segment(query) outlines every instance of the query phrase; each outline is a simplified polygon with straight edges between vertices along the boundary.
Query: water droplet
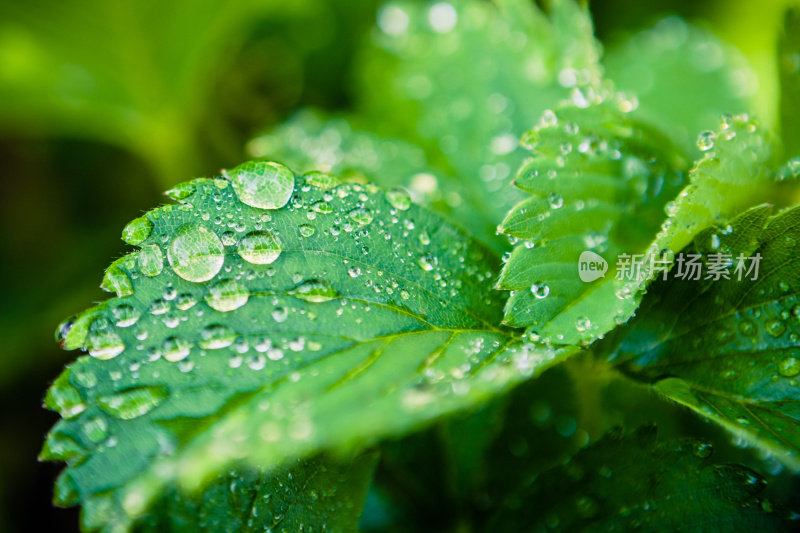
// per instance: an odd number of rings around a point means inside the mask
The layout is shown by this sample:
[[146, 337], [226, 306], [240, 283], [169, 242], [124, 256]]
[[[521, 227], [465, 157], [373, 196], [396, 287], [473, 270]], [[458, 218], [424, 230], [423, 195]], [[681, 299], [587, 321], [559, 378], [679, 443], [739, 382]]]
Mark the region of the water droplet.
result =
[[531, 285], [531, 292], [534, 296], [534, 297], [538, 299], [542, 299], [546, 298], [549, 294], [550, 290], [549, 285], [545, 284], [541, 282], [538, 282]]
[[92, 442], [98, 443], [104, 439], [107, 435], [108, 429], [108, 424], [104, 417], [97, 416], [89, 419], [82, 425], [82, 429], [87, 438]]
[[311, 206], [311, 209], [316, 212], [322, 214], [327, 214], [331, 213], [333, 209], [331, 205], [325, 201], [318, 201]]
[[93, 357], [103, 360], [111, 359], [117, 356], [125, 350], [125, 346], [121, 338], [116, 332], [109, 321], [104, 318], [99, 318], [91, 324], [89, 333], [87, 339], [87, 347], [89, 354]]
[[137, 322], [140, 317], [141, 313], [139, 310], [128, 304], [123, 304], [112, 308], [112, 314], [116, 325], [123, 328], [132, 326]]
[[324, 172], [314, 171], [306, 174], [304, 176], [306, 183], [317, 188], [325, 190], [332, 188], [338, 184], [338, 178]]
[[713, 131], [707, 130], [700, 133], [697, 140], [697, 147], [702, 151], [707, 151], [711, 150], [714, 146], [716, 135]]
[[177, 184], [176, 186], [164, 192], [164, 194], [170, 198], [175, 201], [180, 201], [192, 195], [196, 190], [196, 186], [194, 182], [189, 181]]
[[288, 310], [284, 307], [276, 307], [272, 312], [272, 317], [276, 322], [281, 323], [285, 321], [288, 316]]
[[287, 204], [294, 190], [294, 174], [286, 167], [278, 163], [261, 161], [250, 161], [238, 166], [231, 170], [222, 172], [225, 176], [230, 178], [237, 196], [242, 202], [250, 206], [263, 209], [278, 209]]
[[409, 209], [412, 202], [409, 193], [405, 189], [399, 188], [393, 188], [386, 192], [386, 200], [396, 209], [404, 211]]
[[585, 316], [581, 316], [576, 319], [576, 329], [581, 332], [587, 331], [592, 326], [591, 322], [589, 318]]
[[557, 194], [553, 193], [549, 195], [548, 200], [549, 204], [552, 209], [558, 209], [562, 207], [564, 203], [563, 197]]
[[792, 377], [797, 376], [800, 372], [800, 360], [796, 357], [790, 356], [781, 360], [778, 365], [778, 371], [781, 376], [788, 377]]
[[175, 336], [165, 339], [162, 345], [162, 353], [165, 360], [172, 362], [176, 362], [181, 361], [186, 358], [190, 354], [192, 343], [184, 339]]
[[713, 451], [713, 447], [711, 443], [705, 442], [700, 441], [693, 444], [693, 452], [697, 457], [702, 458], [707, 458], [712, 455]]
[[303, 224], [298, 227], [301, 236], [305, 237], [309, 237], [313, 236], [316, 230], [315, 226], [307, 224]]
[[204, 327], [201, 331], [201, 339], [199, 343], [200, 347], [206, 349], [219, 349], [227, 347], [233, 343], [237, 336], [236, 332], [226, 326], [218, 324], [215, 324]]
[[146, 386], [131, 389], [99, 397], [97, 401], [101, 409], [107, 413], [117, 418], [124, 420], [130, 420], [146, 414], [162, 403], [169, 395], [167, 386]]
[[223, 312], [228, 312], [236, 309], [246, 304], [249, 298], [249, 292], [236, 281], [232, 279], [227, 279], [218, 282], [210, 287], [204, 299], [209, 306], [218, 311]]
[[319, 303], [328, 301], [339, 297], [339, 293], [329, 284], [322, 280], [317, 279], [313, 279], [302, 282], [293, 289], [287, 292], [297, 298], [314, 303]]
[[176, 307], [181, 310], [187, 310], [193, 307], [197, 303], [197, 299], [193, 295], [189, 293], [183, 293], [178, 295], [175, 302]]
[[766, 325], [766, 328], [769, 334], [775, 337], [779, 337], [785, 333], [786, 329], [786, 324], [782, 321], [778, 319], [769, 321]]
[[138, 255], [138, 263], [140, 272], [147, 277], [153, 277], [158, 275], [162, 272], [163, 266], [163, 254], [159, 246], [155, 244], [147, 244], [142, 247]]
[[348, 215], [352, 220], [361, 226], [367, 225], [372, 221], [374, 217], [371, 211], [365, 208], [357, 208], [350, 211]]
[[167, 253], [169, 262], [176, 274], [187, 281], [194, 282], [203, 282], [212, 279], [221, 269], [224, 262], [224, 248], [222, 242], [216, 234], [205, 227], [198, 225], [188, 224], [181, 227], [176, 231], [176, 235], [169, 247]]
[[122, 240], [128, 244], [133, 245], [138, 245], [145, 241], [150, 236], [153, 226], [149, 219], [143, 216], [133, 220], [126, 225], [122, 232]]
[[107, 269], [100, 287], [107, 292], [114, 292], [120, 299], [131, 295], [134, 293], [132, 281], [127, 273], [115, 262]]
[[238, 246], [237, 253], [247, 262], [260, 265], [269, 264], [273, 262], [280, 256], [281, 250], [280, 240], [271, 233], [266, 231], [261, 232], [254, 232], [243, 237]]

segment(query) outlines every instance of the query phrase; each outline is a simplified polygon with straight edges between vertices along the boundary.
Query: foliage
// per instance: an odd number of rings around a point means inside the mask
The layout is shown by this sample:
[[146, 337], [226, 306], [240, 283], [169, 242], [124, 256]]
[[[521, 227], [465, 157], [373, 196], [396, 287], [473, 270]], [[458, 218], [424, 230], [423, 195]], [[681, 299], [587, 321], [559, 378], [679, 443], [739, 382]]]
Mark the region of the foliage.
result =
[[[588, 11], [572, 0], [554, 0], [547, 11], [522, 0], [460, 0], [449, 3], [391, 3], [379, 8], [371, 42], [360, 52], [356, 109], [344, 116], [306, 109], [247, 144], [255, 160], [169, 189], [170, 203], [140, 215], [123, 229], [123, 240], [134, 248], [107, 268], [101, 287], [115, 296], [62, 322], [55, 335], [63, 348], [85, 350], [51, 385], [44, 404], [62, 417], [48, 435], [40, 458], [67, 463], [56, 483], [55, 504], [82, 506], [82, 526], [86, 531], [241, 530], [419, 531], [662, 530], [785, 530], [798, 516], [786, 490], [773, 495], [752, 456], [731, 464], [705, 440], [686, 439], [675, 419], [689, 409], [737, 439], [791, 474], [800, 469], [798, 426], [800, 209], [791, 206], [800, 169], [794, 137], [796, 73], [783, 68], [782, 138], [747, 114], [746, 67], [737, 53], [704, 31], [670, 17], [610, 53], [605, 77]], [[611, 264], [624, 258], [640, 261], [633, 277], [607, 270], [590, 280], [579, 275], [585, 253]], [[661, 434], [610, 399], [619, 384], [649, 407]], [[792, 62], [794, 14], [789, 14], [782, 50], [784, 62]], [[685, 278], [686, 255], [697, 256], [707, 276]], [[754, 256], [761, 260], [754, 278], [741, 280], [741, 264]], [[707, 94], [698, 101], [666, 97], [680, 91]], [[150, 148], [176, 153], [155, 134]], [[676, 73], [697, 73], [682, 86]], [[166, 114], [183, 125], [186, 115]]]

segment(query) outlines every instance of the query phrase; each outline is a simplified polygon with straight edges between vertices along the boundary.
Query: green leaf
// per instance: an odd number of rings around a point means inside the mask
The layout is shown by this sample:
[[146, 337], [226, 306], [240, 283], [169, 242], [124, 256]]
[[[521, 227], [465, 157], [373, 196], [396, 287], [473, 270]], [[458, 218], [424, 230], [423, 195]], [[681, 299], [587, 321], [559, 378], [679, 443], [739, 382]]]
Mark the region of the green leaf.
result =
[[781, 135], [788, 157], [800, 156], [800, 9], [794, 7], [787, 9], [785, 14], [783, 32], [779, 41], [778, 58], [778, 63], [780, 83], [780, 117]]
[[[625, 114], [632, 104], [622, 97], [588, 88], [559, 110], [545, 113], [539, 125], [526, 137], [537, 155], [520, 169], [516, 185], [534, 195], [516, 206], [507, 216], [501, 230], [526, 242], [517, 246], [505, 266], [497, 286], [512, 291], [506, 306], [504, 323], [526, 327], [534, 338], [557, 344], [589, 343], [631, 318], [649, 281], [671, 267], [673, 254], [687, 245], [698, 232], [714, 223], [724, 222], [744, 209], [774, 198], [776, 182], [785, 176], [772, 170], [773, 146], [754, 120], [746, 115], [725, 116], [719, 131], [702, 133], [697, 143], [706, 154], [691, 170], [689, 184], [675, 197], [683, 178], [684, 163], [678, 151], [651, 129]], [[610, 266], [603, 276], [584, 283], [579, 276], [579, 259], [584, 250], [599, 254]], [[620, 267], [625, 256], [635, 268], [619, 269], [612, 278], [614, 261]], [[668, 216], [662, 224], [662, 205]]]
[[[614, 361], [630, 375], [649, 382], [661, 393], [726, 427], [741, 439], [766, 449], [795, 470], [800, 468], [800, 388], [800, 351], [797, 344], [800, 331], [800, 271], [796, 268], [800, 257], [800, 208], [794, 208], [769, 218], [770, 208], [758, 207], [744, 213], [729, 225], [710, 228], [700, 233], [685, 253], [702, 254], [705, 265], [715, 261], [713, 254], [726, 254], [731, 263], [726, 272], [729, 278], [692, 280], [676, 276], [652, 285], [635, 318], [604, 347]], [[760, 255], [757, 272], [737, 271], [740, 253], [743, 259]], [[743, 266], [749, 269], [753, 261], [746, 261]]]
[[375, 457], [375, 454], [342, 463], [318, 458], [302, 461], [267, 474], [252, 470], [222, 474], [213, 480], [203, 493], [192, 498], [187, 498], [175, 489], [166, 492], [153, 507], [152, 512], [136, 525], [135, 531], [206, 531], [210, 532], [269, 531], [305, 531], [323, 527], [330, 531], [356, 531]]
[[708, 30], [688, 23], [675, 15], [661, 20], [652, 27], [637, 33], [606, 49], [604, 56], [605, 76], [614, 81], [617, 89], [635, 94], [638, 100], [640, 114], [670, 136], [685, 152], [697, 157], [701, 154], [694, 143], [700, 131], [716, 127], [722, 113], [741, 113], [751, 110], [749, 99], [753, 97], [757, 84], [754, 73], [738, 50], [719, 40]]
[[[110, 508], [114, 527], [122, 528], [144, 513], [166, 487], [197, 488], [210, 478], [239, 463], [267, 469], [326, 450], [340, 451], [367, 446], [386, 436], [406, 433], [451, 412], [472, 406], [564, 358], [570, 351], [524, 345], [507, 331], [497, 328], [503, 303], [490, 286], [495, 261], [489, 251], [430, 212], [411, 204], [396, 208], [389, 195], [374, 186], [339, 182], [325, 173], [294, 174], [278, 163], [250, 162], [213, 179], [197, 179], [168, 191], [180, 204], [161, 207], [136, 220], [122, 233], [135, 236], [139, 250], [115, 262], [108, 287], [131, 287], [117, 297], [100, 304], [58, 329], [67, 346], [80, 345], [90, 353], [71, 365], [51, 389], [49, 406], [65, 416], [50, 433], [41, 457], [69, 461], [62, 485], [73, 489], [56, 495], [63, 503], [83, 502], [88, 524], [100, 510]], [[75, 335], [69, 324], [81, 326]]]
[[584, 282], [579, 275], [579, 258], [585, 250], [609, 259], [624, 253], [644, 253], [663, 219], [663, 207], [677, 192], [684, 182], [685, 158], [668, 140], [630, 115], [634, 104], [623, 96], [589, 87], [574, 93], [572, 101], [566, 102], [554, 111], [545, 112], [540, 122], [523, 140], [535, 155], [525, 163], [518, 173], [515, 185], [532, 196], [511, 209], [501, 227], [501, 231], [524, 242], [517, 245], [502, 272], [496, 287], [512, 291], [506, 306], [504, 322], [510, 325], [527, 328], [535, 338], [558, 344], [589, 343], [628, 318], [637, 305], [630, 282], [616, 279], [610, 271], [602, 277]]
[[455, 176], [462, 185], [454, 186], [448, 179], [439, 183], [442, 197], [452, 206], [457, 221], [472, 219], [469, 227], [481, 227], [476, 236], [490, 240], [504, 214], [520, 198], [507, 179], [525, 157], [518, 147], [518, 138], [543, 111], [568, 95], [569, 89], [580, 82], [585, 83], [599, 75], [599, 46], [594, 39], [589, 14], [573, 0], [554, 0], [547, 15], [527, 0], [501, 0], [493, 3], [475, 0], [459, 0], [451, 2], [425, 3], [403, 1], [387, 3], [378, 13], [378, 30], [374, 35], [374, 46], [364, 54], [360, 67], [360, 116], [372, 130], [388, 137], [405, 139], [424, 148], [428, 161], [443, 174]]
[[654, 426], [646, 426], [625, 437], [620, 432], [613, 433], [581, 451], [568, 462], [545, 472], [499, 509], [484, 531], [501, 533], [551, 530], [596, 532], [641, 530], [650, 531], [786, 531], [789, 527], [788, 513], [759, 496], [767, 482], [753, 471], [741, 466], [716, 464], [712, 460], [713, 449], [709, 443], [689, 440], [659, 442]]

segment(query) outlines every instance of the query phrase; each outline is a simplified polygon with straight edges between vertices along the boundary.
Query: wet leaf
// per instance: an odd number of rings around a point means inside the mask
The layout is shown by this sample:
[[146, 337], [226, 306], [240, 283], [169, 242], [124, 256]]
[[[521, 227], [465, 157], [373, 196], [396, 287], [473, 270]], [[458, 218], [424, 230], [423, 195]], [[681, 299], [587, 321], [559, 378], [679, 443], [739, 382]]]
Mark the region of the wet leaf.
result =
[[[570, 351], [523, 345], [517, 337], [498, 327], [502, 306], [501, 295], [491, 290], [495, 259], [489, 251], [435, 215], [413, 204], [398, 210], [390, 194], [370, 184], [339, 183], [333, 176], [316, 173], [297, 175], [276, 163], [246, 163], [214, 179], [198, 179], [179, 187], [180, 204], [163, 206], [144, 215], [152, 226], [149, 233], [125, 231], [126, 239], [133, 235], [140, 249], [114, 262], [119, 295], [66, 322], [57, 333], [68, 347], [80, 346], [90, 353], [71, 364], [49, 393], [48, 406], [64, 416], [49, 435], [41, 458], [69, 461], [56, 497], [63, 504], [82, 502], [87, 524], [102, 523], [105, 530], [126, 529], [167, 487], [198, 488], [214, 476], [241, 465], [268, 469], [327, 450], [338, 452], [365, 447], [387, 436], [406, 433], [452, 412], [472, 406], [564, 358]], [[162, 249], [160, 271], [141, 255], [152, 246]], [[294, 183], [291, 196], [282, 195], [284, 181]], [[274, 201], [275, 209], [252, 207]]]

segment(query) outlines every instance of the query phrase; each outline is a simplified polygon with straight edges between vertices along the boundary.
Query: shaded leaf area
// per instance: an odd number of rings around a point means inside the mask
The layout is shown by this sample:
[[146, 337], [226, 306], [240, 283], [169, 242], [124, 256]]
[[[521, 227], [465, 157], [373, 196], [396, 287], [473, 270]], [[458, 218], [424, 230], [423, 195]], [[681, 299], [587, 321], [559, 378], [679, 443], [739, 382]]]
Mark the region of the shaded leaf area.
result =
[[778, 48], [778, 69], [780, 84], [780, 107], [779, 112], [781, 131], [781, 137], [788, 157], [800, 156], [800, 9], [793, 7], [788, 9], [785, 14], [783, 32], [780, 38]]
[[383, 504], [388, 518], [380, 523], [366, 508], [361, 530], [372, 532], [405, 531], [449, 531], [467, 527], [479, 528], [498, 505], [519, 488], [526, 485], [540, 473], [565, 460], [587, 443], [589, 436], [581, 426], [581, 415], [575, 381], [564, 365], [558, 365], [540, 376], [485, 404], [475, 411], [450, 417], [429, 429], [396, 441], [384, 443], [371, 494]]
[[651, 27], [629, 36], [606, 48], [603, 61], [606, 77], [613, 80], [617, 89], [636, 95], [641, 116], [654, 123], [688, 154], [698, 157], [700, 153], [695, 143], [699, 132], [717, 127], [721, 114], [746, 112], [751, 110], [750, 100], [754, 95], [757, 85], [755, 74], [739, 51], [718, 39], [708, 30], [688, 23], [679, 17], [671, 16], [659, 21]]
[[571, 460], [540, 475], [536, 481], [508, 500], [489, 523], [485, 531], [501, 532], [554, 531], [627, 531], [639, 529], [646, 531], [786, 531], [790, 524], [787, 511], [760, 497], [766, 483], [759, 475], [745, 467], [714, 463], [712, 447], [707, 442], [691, 440], [659, 440], [655, 426], [646, 426], [629, 435], [615, 432], [577, 453]]
[[118, 295], [63, 323], [57, 335], [64, 347], [89, 351], [66, 370], [50, 390], [45, 403], [64, 417], [51, 431], [41, 458], [67, 461], [68, 467], [59, 479], [56, 500], [62, 504], [83, 503], [89, 524], [103, 524], [106, 530], [125, 529], [169, 485], [194, 488], [235, 464], [248, 463], [266, 469], [328, 449], [363, 447], [383, 437], [405, 433], [453, 411], [472, 406], [562, 359], [569, 351], [523, 345], [507, 332], [497, 329], [502, 303], [491, 289], [492, 253], [430, 212], [370, 185], [342, 184], [330, 175], [315, 172], [300, 176], [275, 163], [250, 162], [213, 179], [200, 179], [180, 185], [167, 193], [181, 203], [152, 210], [125, 227], [123, 238], [140, 248], [111, 264], [102, 285]]
[[687, 162], [679, 150], [660, 134], [630, 114], [636, 104], [620, 94], [588, 87], [574, 92], [572, 100], [564, 103], [554, 111], [545, 111], [539, 123], [523, 140], [534, 152], [519, 172], [514, 184], [531, 195], [508, 212], [500, 230], [520, 240], [504, 267], [496, 287], [512, 291], [506, 305], [504, 322], [512, 326], [527, 327], [529, 332], [543, 341], [562, 344], [589, 343], [628, 318], [637, 305], [636, 281], [615, 278], [613, 270], [600, 272], [592, 278], [581, 279], [578, 264], [582, 253], [589, 250], [595, 259], [600, 254], [611, 262], [622, 253], [645, 253], [664, 218], [663, 209], [684, 184]]
[[[437, 171], [431, 172], [422, 165], [406, 175], [402, 184], [413, 190], [439, 195], [450, 208], [456, 221], [470, 228], [478, 237], [500, 249], [504, 244], [495, 237], [495, 229], [504, 214], [519, 198], [508, 180], [525, 156], [518, 148], [518, 139], [542, 111], [566, 96], [570, 87], [598, 76], [599, 45], [594, 40], [588, 13], [571, 0], [554, 1], [547, 15], [531, 3], [523, 0], [503, 0], [492, 3], [473, 0], [460, 0], [453, 2], [389, 2], [379, 10], [372, 46], [363, 53], [358, 68], [358, 105], [352, 128], [357, 131], [364, 125], [381, 137], [371, 137], [388, 148], [398, 138], [423, 148], [428, 163]], [[314, 143], [314, 128], [298, 141]], [[345, 138], [342, 144], [359, 144], [364, 136], [357, 134], [351, 142]], [[267, 152], [262, 155], [280, 160], [283, 154]], [[306, 152], [297, 144], [292, 150]], [[384, 148], [376, 148], [378, 154], [385, 154]], [[369, 178], [380, 182], [379, 174]]]
[[247, 532], [264, 531], [356, 531], [367, 487], [377, 455], [373, 454], [346, 461], [334, 461], [324, 458], [314, 458], [298, 462], [267, 473], [251, 470], [223, 474], [214, 478], [202, 493], [189, 497], [174, 489], [167, 492], [154, 504], [150, 514], [135, 525], [134, 530], [141, 533], [167, 531]]
[[[730, 225], [710, 228], [700, 233], [684, 254], [701, 254], [702, 280], [693, 280], [684, 263], [681, 280], [677, 267], [669, 280], [653, 283], [635, 319], [604, 342], [612, 360], [633, 377], [648, 381], [663, 395], [722, 425], [744, 440], [757, 444], [794, 469], [800, 465], [797, 454], [800, 449], [800, 353], [798, 339], [800, 332], [800, 271], [796, 268], [800, 257], [800, 209], [795, 208], [770, 217], [769, 207], [759, 207], [740, 215]], [[710, 264], [718, 264], [722, 253], [723, 278], [715, 280], [707, 274]], [[749, 257], [760, 257], [757, 274]]]

